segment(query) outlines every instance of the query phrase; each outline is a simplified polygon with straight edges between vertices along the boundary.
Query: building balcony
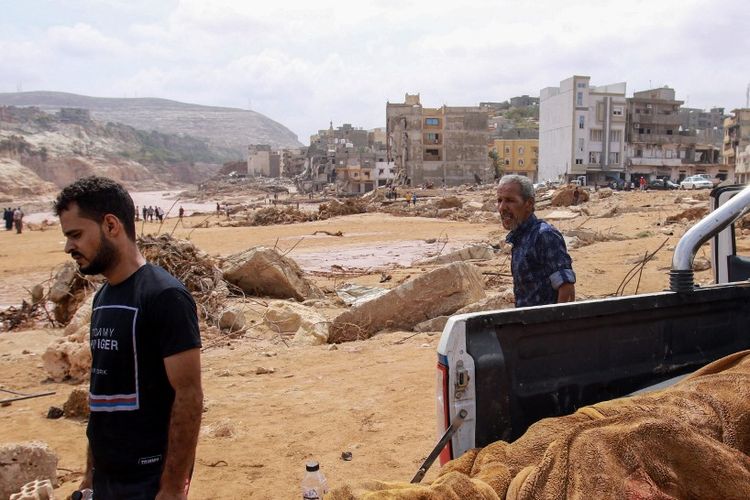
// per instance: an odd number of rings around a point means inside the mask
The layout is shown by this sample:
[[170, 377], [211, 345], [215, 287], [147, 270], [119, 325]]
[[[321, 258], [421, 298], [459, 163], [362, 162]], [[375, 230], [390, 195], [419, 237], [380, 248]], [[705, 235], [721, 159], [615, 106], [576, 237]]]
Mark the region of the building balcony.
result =
[[654, 125], [673, 125], [676, 131], [681, 123], [678, 115], [674, 114], [670, 115], [658, 114], [631, 114], [631, 121], [634, 123], [638, 123], [642, 126], [651, 124]]
[[682, 160], [679, 158], [654, 158], [635, 157], [627, 159], [632, 166], [678, 166], [682, 164]]
[[640, 134], [634, 131], [627, 142], [633, 143], [652, 144], [660, 145], [667, 144], [675, 144], [692, 145], [697, 143], [698, 141], [696, 136], [688, 136], [675, 134], [671, 135], [663, 134]]

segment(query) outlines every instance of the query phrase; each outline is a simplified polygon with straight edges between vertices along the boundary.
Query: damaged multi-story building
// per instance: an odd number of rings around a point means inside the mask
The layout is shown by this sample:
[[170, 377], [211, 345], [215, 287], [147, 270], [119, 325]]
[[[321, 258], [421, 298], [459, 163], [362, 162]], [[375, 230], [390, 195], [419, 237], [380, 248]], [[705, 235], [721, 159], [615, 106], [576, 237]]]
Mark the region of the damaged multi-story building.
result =
[[272, 150], [269, 145], [251, 145], [248, 147], [247, 166], [247, 175], [251, 177], [280, 177], [280, 156], [278, 152]]
[[678, 181], [695, 174], [704, 173], [720, 179], [731, 177], [731, 173], [719, 163], [719, 148], [710, 142], [701, 142], [697, 130], [683, 130], [683, 118], [680, 114], [680, 108], [684, 101], [675, 99], [675, 90], [665, 85], [665, 87], [636, 92], [628, 99], [627, 116], [627, 130], [626, 171], [629, 179], [644, 177], [648, 180], [656, 178], [665, 178]]
[[750, 108], [740, 108], [732, 111], [732, 115], [724, 119], [723, 162], [727, 169], [734, 168], [737, 182], [744, 183], [750, 182], [750, 160], [747, 155], [750, 154]]
[[538, 179], [543, 180], [569, 180], [582, 177], [588, 184], [605, 183], [610, 179], [621, 177], [624, 171], [626, 87], [625, 82], [599, 86], [590, 85], [590, 76], [574, 76], [560, 82], [560, 86], [541, 89], [540, 97], [539, 158]]
[[682, 131], [686, 131], [695, 132], [697, 138], [699, 143], [708, 144], [712, 144], [720, 147], [723, 141], [723, 124], [724, 120], [727, 116], [723, 107], [714, 107], [707, 110], [697, 108], [681, 107], [679, 111], [680, 123], [680, 127]]
[[404, 103], [386, 103], [387, 160], [395, 165], [398, 175], [398, 181], [410, 185], [455, 185], [480, 181], [491, 181], [494, 176], [488, 154], [488, 112], [478, 106], [467, 107], [443, 106], [439, 108], [427, 108], [422, 106], [419, 94], [414, 95], [406, 94]]
[[364, 193], [393, 182], [395, 178], [395, 166], [388, 162], [384, 143], [386, 135], [380, 130], [369, 131], [346, 124], [334, 129], [332, 121], [328, 130], [321, 130], [311, 137], [311, 142], [308, 152], [308, 161], [309, 169], [300, 184], [304, 191], [321, 191], [326, 184], [333, 184], [338, 192], [351, 194]]

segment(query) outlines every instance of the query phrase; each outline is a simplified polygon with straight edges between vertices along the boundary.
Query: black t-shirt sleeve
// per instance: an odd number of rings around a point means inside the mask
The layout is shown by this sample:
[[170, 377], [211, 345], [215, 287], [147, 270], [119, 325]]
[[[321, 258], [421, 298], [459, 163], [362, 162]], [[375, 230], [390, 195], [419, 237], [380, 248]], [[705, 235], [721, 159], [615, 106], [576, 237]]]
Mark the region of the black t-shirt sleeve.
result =
[[159, 293], [152, 305], [151, 315], [158, 335], [160, 352], [162, 357], [167, 357], [192, 348], [201, 347], [201, 342], [197, 314], [196, 305], [190, 293], [181, 288], [169, 288]]

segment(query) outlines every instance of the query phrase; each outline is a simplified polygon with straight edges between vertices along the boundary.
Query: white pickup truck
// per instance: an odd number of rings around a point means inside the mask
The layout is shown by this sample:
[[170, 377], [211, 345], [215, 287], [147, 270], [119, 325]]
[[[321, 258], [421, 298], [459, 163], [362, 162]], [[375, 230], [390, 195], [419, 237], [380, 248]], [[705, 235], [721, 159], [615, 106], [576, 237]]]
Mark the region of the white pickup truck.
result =
[[[568, 414], [583, 406], [672, 383], [679, 378], [721, 357], [750, 347], [750, 258], [736, 255], [733, 223], [750, 210], [750, 187], [729, 186], [714, 189], [711, 194], [713, 211], [684, 234], [675, 248], [670, 276], [670, 290], [664, 292], [452, 316], [445, 327], [438, 348], [436, 398], [438, 433], [442, 435], [454, 421], [464, 420], [440, 454], [441, 463], [459, 456], [469, 449], [484, 446], [498, 440], [513, 441], [523, 434], [531, 424], [542, 418]], [[697, 248], [710, 239], [712, 243], [712, 258], [716, 284], [698, 287], [693, 284], [692, 262]]]

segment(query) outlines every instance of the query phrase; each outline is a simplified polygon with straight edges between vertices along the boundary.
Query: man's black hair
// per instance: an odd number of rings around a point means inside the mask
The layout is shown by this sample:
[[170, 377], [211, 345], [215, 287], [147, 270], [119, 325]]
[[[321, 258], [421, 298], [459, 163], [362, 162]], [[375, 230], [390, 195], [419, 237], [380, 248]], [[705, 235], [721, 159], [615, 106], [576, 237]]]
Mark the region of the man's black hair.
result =
[[79, 208], [80, 215], [98, 223], [102, 222], [107, 214], [114, 215], [121, 221], [130, 240], [135, 241], [136, 237], [135, 230], [135, 210], [133, 200], [123, 186], [111, 179], [104, 177], [90, 176], [78, 180], [64, 188], [57, 197], [54, 203], [54, 213], [59, 216], [64, 211], [70, 208], [70, 203], [76, 203]]

